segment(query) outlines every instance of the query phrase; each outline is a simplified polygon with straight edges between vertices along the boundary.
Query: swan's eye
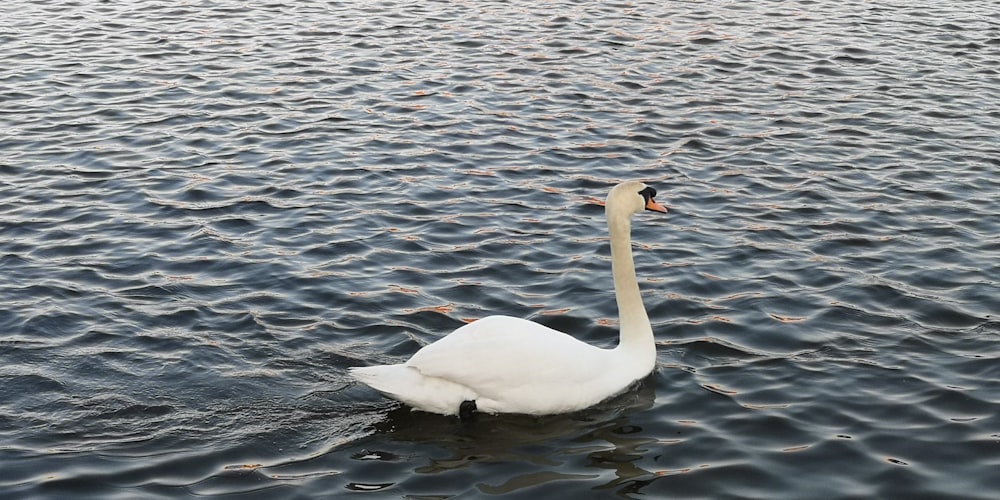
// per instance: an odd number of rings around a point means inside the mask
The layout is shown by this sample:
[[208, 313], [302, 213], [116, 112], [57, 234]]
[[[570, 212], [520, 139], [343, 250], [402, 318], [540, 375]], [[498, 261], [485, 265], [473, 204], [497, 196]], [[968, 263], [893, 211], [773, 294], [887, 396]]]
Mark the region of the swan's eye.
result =
[[644, 200], [648, 203], [650, 199], [654, 198], [656, 195], [656, 191], [654, 188], [647, 186], [643, 190], [639, 191], [639, 195], [643, 196]]

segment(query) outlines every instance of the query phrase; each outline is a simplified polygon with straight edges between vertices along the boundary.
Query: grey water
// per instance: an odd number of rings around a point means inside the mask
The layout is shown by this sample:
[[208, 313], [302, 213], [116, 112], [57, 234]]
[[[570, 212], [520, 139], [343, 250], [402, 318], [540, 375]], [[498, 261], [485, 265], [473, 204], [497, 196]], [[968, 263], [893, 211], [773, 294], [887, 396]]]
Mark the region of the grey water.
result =
[[[0, 493], [3, 498], [458, 498], [996, 498], [1000, 492], [1000, 13], [994, 1], [492, 1], [11, 0], [0, 6]], [[468, 321], [494, 313], [530, 318], [605, 348], [616, 342], [617, 320], [602, 202], [612, 184], [638, 178], [657, 188], [669, 214], [636, 216], [632, 226], [637, 273], [658, 343], [658, 369], [633, 390], [581, 413], [546, 417], [482, 416], [474, 422], [413, 412], [348, 379], [349, 366], [397, 362]]]

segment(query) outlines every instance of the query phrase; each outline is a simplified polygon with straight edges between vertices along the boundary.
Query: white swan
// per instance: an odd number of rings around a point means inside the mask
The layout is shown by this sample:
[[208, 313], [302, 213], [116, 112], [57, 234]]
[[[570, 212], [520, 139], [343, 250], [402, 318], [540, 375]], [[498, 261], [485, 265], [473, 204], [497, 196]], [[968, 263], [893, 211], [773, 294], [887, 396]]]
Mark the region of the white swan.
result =
[[506, 316], [489, 316], [463, 326], [441, 339], [420, 349], [406, 363], [353, 368], [349, 371], [355, 379], [390, 397], [423, 411], [469, 418], [477, 411], [489, 413], [556, 414], [584, 409], [619, 393], [650, 373], [655, 366], [656, 352], [653, 334], [640, 294], [631, 251], [630, 216], [645, 209], [665, 213], [666, 209], [654, 200], [656, 190], [639, 182], [625, 182], [614, 187], [606, 199], [606, 216], [610, 235], [613, 277], [620, 318], [620, 337], [618, 346], [612, 349], [602, 349], [580, 341], [566, 334], [527, 320]]

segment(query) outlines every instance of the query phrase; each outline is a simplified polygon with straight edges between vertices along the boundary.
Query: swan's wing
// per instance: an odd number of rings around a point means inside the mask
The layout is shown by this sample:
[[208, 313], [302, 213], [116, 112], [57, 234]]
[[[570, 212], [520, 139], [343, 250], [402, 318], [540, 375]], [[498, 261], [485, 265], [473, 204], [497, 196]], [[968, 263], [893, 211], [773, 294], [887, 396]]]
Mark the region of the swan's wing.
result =
[[511, 392], [523, 393], [530, 391], [545, 393], [554, 390], [571, 390], [579, 384], [585, 384], [603, 370], [601, 359], [607, 352], [558, 331], [527, 320], [505, 316], [491, 316], [466, 325], [417, 352], [406, 364], [417, 369], [425, 376], [441, 378], [470, 388], [478, 395], [499, 401], [511, 399]]

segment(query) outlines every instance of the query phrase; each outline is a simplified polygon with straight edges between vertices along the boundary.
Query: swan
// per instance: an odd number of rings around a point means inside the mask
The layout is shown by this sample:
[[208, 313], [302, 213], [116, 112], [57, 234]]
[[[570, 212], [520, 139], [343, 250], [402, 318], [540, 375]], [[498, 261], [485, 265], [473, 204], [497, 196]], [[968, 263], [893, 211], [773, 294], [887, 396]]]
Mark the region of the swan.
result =
[[405, 363], [351, 368], [350, 373], [354, 379], [417, 410], [469, 419], [477, 412], [540, 415], [566, 413], [584, 409], [620, 393], [653, 371], [655, 365], [656, 349], [652, 329], [640, 295], [631, 250], [630, 219], [633, 214], [646, 210], [666, 213], [668, 209], [654, 200], [655, 189], [641, 182], [631, 181], [616, 185], [608, 194], [605, 209], [610, 237], [613, 279], [619, 313], [620, 335], [618, 345], [610, 349], [603, 349], [578, 340], [567, 334], [525, 319], [499, 315], [485, 317], [462, 326], [446, 336], [420, 349]]

